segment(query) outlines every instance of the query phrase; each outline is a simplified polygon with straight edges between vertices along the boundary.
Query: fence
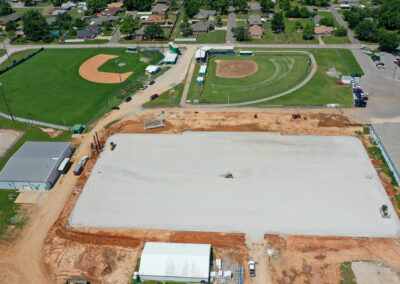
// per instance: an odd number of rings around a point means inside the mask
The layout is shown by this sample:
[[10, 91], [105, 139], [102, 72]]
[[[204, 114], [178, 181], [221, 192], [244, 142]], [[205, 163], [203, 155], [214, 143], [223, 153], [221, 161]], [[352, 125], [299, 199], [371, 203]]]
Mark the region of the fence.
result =
[[[13, 119], [16, 121], [32, 124], [38, 125], [46, 127], [55, 128], [65, 130], [70, 130], [73, 128], [71, 127], [58, 125], [39, 121], [22, 118], [14, 116], [13, 115]], [[0, 116], [1, 116], [7, 119], [12, 120], [11, 116], [0, 112]]]
[[43, 47], [34, 52], [17, 61], [14, 58], [13, 63], [1, 70], [0, 69], [0, 74], [2, 74], [11, 69], [30, 58], [42, 51], [44, 49]]

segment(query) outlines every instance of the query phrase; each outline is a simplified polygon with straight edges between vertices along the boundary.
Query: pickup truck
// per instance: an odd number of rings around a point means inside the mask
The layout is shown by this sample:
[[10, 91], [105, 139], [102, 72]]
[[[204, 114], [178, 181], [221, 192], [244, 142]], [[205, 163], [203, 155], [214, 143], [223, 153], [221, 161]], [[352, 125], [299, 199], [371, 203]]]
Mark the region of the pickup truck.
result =
[[249, 276], [251, 277], [255, 277], [255, 263], [254, 261], [250, 261], [248, 262], [249, 268]]

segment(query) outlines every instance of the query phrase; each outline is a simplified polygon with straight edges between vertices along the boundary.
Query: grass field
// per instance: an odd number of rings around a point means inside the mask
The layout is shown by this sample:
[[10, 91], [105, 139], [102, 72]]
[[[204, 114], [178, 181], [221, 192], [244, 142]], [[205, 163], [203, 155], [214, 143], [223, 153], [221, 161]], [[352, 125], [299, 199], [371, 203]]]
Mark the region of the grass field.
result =
[[[103, 72], [124, 72], [133, 71], [132, 75], [127, 79], [126, 83], [143, 77], [145, 67], [150, 64], [154, 64], [162, 58], [162, 54], [139, 54], [125, 53], [125, 49], [120, 49], [47, 49], [0, 76], [8, 102], [14, 115], [30, 119], [70, 126], [76, 123], [87, 123], [101, 110], [107, 106], [109, 98], [120, 89], [120, 84], [102, 84], [90, 82], [80, 77], [78, 70], [81, 64], [88, 59], [98, 54], [110, 54], [119, 56], [120, 62], [126, 62], [126, 67], [118, 68], [112, 59], [99, 68]], [[144, 56], [153, 58], [150, 63], [144, 63], [138, 59]], [[3, 102], [0, 106], [0, 111], [7, 112]]]
[[[272, 96], [287, 90], [293, 87], [306, 78], [308, 71], [307, 63], [310, 59], [307, 55], [293, 52], [294, 53], [259, 53], [251, 57], [243, 57], [239, 56], [231, 57], [215, 57], [210, 60], [208, 66], [208, 71], [204, 87], [200, 86], [196, 84], [196, 79], [198, 72], [199, 64], [195, 69], [188, 96], [188, 99], [198, 99], [201, 92], [200, 103], [233, 103], [244, 102]], [[258, 66], [258, 71], [254, 74], [248, 77], [232, 79], [217, 77], [216, 72], [217, 63], [215, 61], [216, 59], [223, 60], [252, 60], [256, 62]]]
[[348, 87], [337, 85], [335, 83], [341, 79], [329, 77], [325, 72], [330, 68], [334, 67], [344, 75], [349, 75], [352, 73], [358, 73], [363, 74], [363, 72], [350, 50], [344, 49], [321, 49], [319, 50], [309, 50], [314, 56], [317, 62], [318, 69], [316, 73], [310, 81], [306, 85], [292, 93], [280, 98], [252, 105], [253, 106], [282, 105], [311, 105], [318, 106], [329, 104], [339, 104], [345, 106], [352, 106], [352, 96]]
[[9, 239], [5, 237], [5, 233], [10, 225], [13, 225], [10, 223], [10, 219], [18, 213], [20, 207], [19, 204], [14, 203], [15, 199], [8, 199], [8, 194], [12, 194], [18, 197], [19, 193], [14, 191], [8, 190], [4, 190], [0, 189], [0, 239]]
[[184, 87], [184, 83], [181, 83], [173, 88], [161, 94], [157, 99], [147, 102], [143, 105], [144, 108], [148, 108], [167, 107], [179, 107], [180, 105], [180, 101], [183, 91]]

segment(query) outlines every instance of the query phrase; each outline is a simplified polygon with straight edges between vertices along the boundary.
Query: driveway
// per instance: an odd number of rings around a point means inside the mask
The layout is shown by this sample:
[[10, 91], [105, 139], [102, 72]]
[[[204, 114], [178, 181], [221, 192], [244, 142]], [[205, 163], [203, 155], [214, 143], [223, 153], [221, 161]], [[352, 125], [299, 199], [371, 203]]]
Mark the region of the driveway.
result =
[[227, 43], [236, 43], [236, 39], [233, 37], [232, 28], [236, 27], [236, 13], [234, 12], [230, 12], [228, 16], [227, 29]]
[[398, 66], [395, 75], [395, 80], [393, 80], [394, 70], [393, 55], [380, 56], [387, 67], [386, 69], [378, 69], [370, 58], [360, 50], [353, 50], [353, 53], [363, 70], [365, 74], [361, 81], [363, 90], [369, 92], [370, 97], [366, 109], [358, 109], [354, 111], [346, 111], [346, 113], [352, 115], [361, 121], [367, 123], [385, 121], [400, 121], [400, 69]]
[[353, 31], [349, 28], [348, 27], [346, 21], [344, 21], [341, 15], [341, 14], [338, 13], [333, 5], [331, 5], [330, 8], [330, 10], [335, 19], [341, 26], [346, 28], [348, 32], [348, 37], [352, 45], [353, 44], [360, 44], [360, 43], [355, 37]]

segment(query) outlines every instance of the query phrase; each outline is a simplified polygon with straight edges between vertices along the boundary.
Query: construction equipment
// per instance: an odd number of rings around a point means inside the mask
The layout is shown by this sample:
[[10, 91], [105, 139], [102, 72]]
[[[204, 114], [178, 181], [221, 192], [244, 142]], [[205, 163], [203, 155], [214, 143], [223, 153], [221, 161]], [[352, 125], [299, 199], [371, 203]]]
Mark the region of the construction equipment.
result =
[[116, 145], [116, 143], [112, 142], [110, 142], [110, 150], [113, 151], [115, 149]]
[[380, 208], [380, 212], [383, 218], [390, 218], [390, 214], [388, 208], [389, 207], [385, 204], [383, 204]]

